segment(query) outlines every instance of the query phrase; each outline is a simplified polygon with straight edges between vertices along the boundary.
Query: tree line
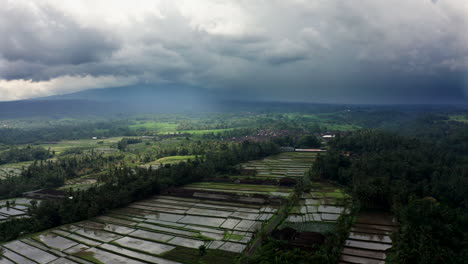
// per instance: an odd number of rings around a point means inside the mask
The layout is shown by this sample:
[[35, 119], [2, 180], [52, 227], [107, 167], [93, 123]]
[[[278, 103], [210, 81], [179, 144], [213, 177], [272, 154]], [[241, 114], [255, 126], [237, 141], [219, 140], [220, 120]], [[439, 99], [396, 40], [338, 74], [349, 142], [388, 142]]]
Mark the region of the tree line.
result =
[[26, 146], [28, 147], [20, 148], [14, 147], [10, 149], [0, 152], [0, 165], [4, 164], [21, 162], [37, 160], [44, 160], [49, 158], [53, 156], [53, 152], [42, 147]]

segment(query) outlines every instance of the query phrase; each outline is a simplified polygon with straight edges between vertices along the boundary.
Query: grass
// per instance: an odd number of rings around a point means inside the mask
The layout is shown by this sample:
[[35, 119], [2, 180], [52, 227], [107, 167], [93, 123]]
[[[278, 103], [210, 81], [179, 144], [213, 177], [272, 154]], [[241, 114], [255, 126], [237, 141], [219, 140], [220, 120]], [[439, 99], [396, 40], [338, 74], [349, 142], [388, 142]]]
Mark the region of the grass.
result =
[[158, 133], [160, 134], [175, 133], [179, 133], [183, 134], [183, 133], [187, 134], [196, 135], [201, 135], [210, 133], [214, 133], [214, 134], [222, 132], [229, 131], [233, 130], [235, 128], [228, 128], [226, 129], [218, 129], [200, 130], [180, 130], [176, 131], [176, 130], [171, 131], [167, 131], [163, 133]]
[[359, 126], [347, 124], [325, 124], [325, 125], [328, 130], [341, 131], [354, 131], [362, 128]]
[[79, 184], [65, 185], [58, 188], [58, 190], [67, 190], [71, 189], [75, 191], [80, 190], [86, 190], [92, 187], [98, 185], [95, 183], [88, 183], [86, 184]]
[[239, 241], [243, 239], [244, 237], [244, 236], [236, 234], [229, 233], [225, 233], [223, 240], [235, 240]]
[[138, 123], [134, 125], [130, 125], [129, 128], [133, 130], [147, 130], [156, 131], [167, 132], [172, 131], [177, 129], [178, 125], [177, 123], [167, 122], [146, 121], [139, 121]]
[[341, 191], [337, 190], [338, 191], [331, 192], [327, 192], [323, 195], [326, 195], [324, 196], [328, 198], [343, 199], [350, 198], [350, 196]]
[[207, 264], [218, 264], [222, 263], [224, 264], [235, 263], [237, 258], [239, 257], [239, 254], [231, 252], [221, 250], [211, 249], [207, 249], [205, 255], [201, 256], [198, 249], [194, 249], [181, 247], [176, 247], [176, 248], [166, 253], [162, 254], [162, 258], [183, 263], [192, 264], [206, 263]]
[[468, 123], [468, 116], [466, 115], [453, 115], [449, 116], [449, 118], [450, 121], [455, 121], [464, 123]]
[[26, 162], [10, 163], [0, 165], [0, 169], [3, 168], [16, 168], [21, 169], [23, 167], [27, 167], [33, 163], [33, 161], [24, 161]]
[[158, 159], [158, 160], [145, 164], [146, 165], [168, 164], [173, 164], [178, 163], [189, 160], [189, 159], [194, 160], [196, 156], [194, 155], [187, 155], [185, 156], [170, 156]]
[[[61, 153], [68, 149], [77, 148], [84, 148], [82, 149], [91, 148], [100, 148], [109, 147], [114, 144], [118, 143], [123, 137], [111, 137], [113, 138], [99, 139], [95, 140], [91, 139], [73, 140], [60, 141], [56, 143], [39, 144], [38, 146], [45, 147], [43, 148], [49, 149], [49, 148], [57, 154]], [[101, 141], [102, 143], [97, 144]]]
[[80, 258], [84, 259], [96, 264], [105, 264], [94, 257], [94, 253], [92, 252], [82, 251], [74, 254], [73, 255]]

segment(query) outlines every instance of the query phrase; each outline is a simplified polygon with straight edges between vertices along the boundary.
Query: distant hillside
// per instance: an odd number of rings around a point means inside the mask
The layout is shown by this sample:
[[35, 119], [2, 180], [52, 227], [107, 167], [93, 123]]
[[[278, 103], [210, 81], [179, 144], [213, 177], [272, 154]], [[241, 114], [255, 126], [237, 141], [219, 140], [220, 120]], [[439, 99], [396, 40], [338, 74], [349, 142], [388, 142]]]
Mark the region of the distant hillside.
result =
[[0, 102], [0, 118], [12, 118], [36, 116], [71, 115], [101, 115], [121, 113], [154, 112], [164, 112], [207, 111], [214, 110], [215, 106], [222, 99], [203, 90], [191, 87], [171, 86], [158, 87], [150, 86], [128, 86], [122, 87], [90, 90], [74, 93], [26, 100], [6, 102]]
[[100, 102], [85, 100], [21, 100], [23, 101], [0, 102], [0, 118], [19, 118], [23, 117], [46, 116], [94, 115], [99, 115], [119, 112], [119, 108], [116, 103], [106, 102]]
[[293, 112], [298, 111], [328, 112], [343, 111], [348, 109], [363, 110], [377, 107], [381, 110], [397, 109], [407, 112], [412, 112], [441, 110], [446, 107], [441, 105], [410, 105], [386, 106], [322, 104], [291, 102], [276, 102], [260, 101], [256, 99], [264, 99], [253, 94], [249, 95], [241, 94], [235, 91], [215, 90], [210, 90], [197, 87], [170, 85], [161, 86], [137, 85], [133, 86], [88, 90], [75, 93], [19, 101], [5, 102], [0, 102], [0, 118], [12, 118], [42, 116], [67, 116], [151, 113], [229, 112], [236, 111], [268, 111], [272, 112], [281, 111]]
[[156, 101], [179, 100], [183, 99], [188, 100], [193, 100], [205, 97], [209, 97], [213, 96], [203, 89], [189, 86], [167, 85], [160, 85], [156, 86], [152, 85], [135, 85], [133, 86], [127, 86], [111, 88], [97, 89], [93, 89], [69, 94], [46, 97], [42, 99], [62, 100], [65, 99], [75, 99], [101, 101], [118, 101], [125, 102], [134, 101], [146, 103], [153, 103]]

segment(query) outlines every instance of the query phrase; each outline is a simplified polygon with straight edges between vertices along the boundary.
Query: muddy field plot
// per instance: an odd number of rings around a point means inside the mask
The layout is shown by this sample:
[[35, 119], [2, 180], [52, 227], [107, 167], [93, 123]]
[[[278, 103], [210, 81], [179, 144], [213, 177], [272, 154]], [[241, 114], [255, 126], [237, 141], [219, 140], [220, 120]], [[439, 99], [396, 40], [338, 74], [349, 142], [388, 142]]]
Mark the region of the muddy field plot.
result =
[[0, 222], [7, 221], [11, 219], [16, 218], [28, 217], [27, 213], [28, 209], [31, 205], [31, 199], [19, 198], [18, 199], [14, 199], [4, 200], [0, 201]]
[[269, 220], [278, 209], [274, 207], [188, 198], [183, 198], [168, 196], [156, 196], [149, 199], [135, 203], [125, 208], [112, 211], [106, 215], [53, 229], [26, 239], [17, 240], [1, 245], [5, 252], [4, 258], [0, 263], [151, 263], [174, 264], [180, 262], [174, 261], [174, 250], [191, 250], [192, 254], [198, 254], [198, 248], [204, 244], [210, 252], [226, 252], [226, 256], [231, 256], [242, 252], [264, 222]]
[[340, 260], [340, 263], [367, 263], [384, 264], [385, 262], [387, 250], [392, 247], [391, 233], [397, 229], [398, 225], [392, 215], [385, 213], [365, 212], [361, 212], [357, 217], [355, 222], [352, 227], [344, 246]]
[[277, 155], [272, 156], [265, 158], [261, 160], [250, 161], [241, 165], [242, 169], [249, 170], [253, 170], [256, 172], [255, 177], [271, 178], [294, 177], [302, 177], [307, 170], [308, 170], [315, 160], [317, 154], [312, 152], [285, 152]]
[[206, 182], [201, 182], [197, 183], [191, 184], [185, 186], [184, 189], [196, 190], [207, 191], [213, 191], [229, 193], [238, 194], [261, 194], [270, 196], [287, 197], [292, 194], [293, 188], [277, 186], [273, 185], [260, 185], [248, 184], [228, 183]]
[[298, 204], [292, 208], [282, 226], [285, 227], [291, 227], [301, 231], [312, 231], [317, 232], [330, 231], [332, 226], [342, 214], [349, 214], [350, 196], [346, 194], [340, 189], [332, 185], [324, 183], [313, 183], [312, 191], [303, 194]]

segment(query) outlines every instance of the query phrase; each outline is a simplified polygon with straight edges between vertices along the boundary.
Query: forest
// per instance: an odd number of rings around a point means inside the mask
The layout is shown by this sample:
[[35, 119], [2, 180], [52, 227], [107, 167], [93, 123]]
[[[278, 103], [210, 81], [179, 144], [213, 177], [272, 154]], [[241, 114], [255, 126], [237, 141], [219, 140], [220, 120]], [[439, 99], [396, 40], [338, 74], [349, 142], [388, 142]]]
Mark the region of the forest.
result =
[[427, 126], [416, 127], [421, 138], [403, 136], [383, 131], [363, 130], [344, 137], [338, 137], [329, 143], [330, 151], [325, 155], [319, 157], [313, 168], [315, 177], [331, 180], [348, 187], [362, 209], [389, 210], [395, 213], [402, 227], [393, 235], [394, 246], [389, 263], [463, 263], [467, 258], [468, 228], [468, 193], [466, 188], [468, 184], [468, 168], [467, 164], [468, 144], [468, 130], [466, 125], [440, 123], [434, 122], [429, 130]]

